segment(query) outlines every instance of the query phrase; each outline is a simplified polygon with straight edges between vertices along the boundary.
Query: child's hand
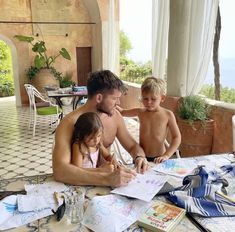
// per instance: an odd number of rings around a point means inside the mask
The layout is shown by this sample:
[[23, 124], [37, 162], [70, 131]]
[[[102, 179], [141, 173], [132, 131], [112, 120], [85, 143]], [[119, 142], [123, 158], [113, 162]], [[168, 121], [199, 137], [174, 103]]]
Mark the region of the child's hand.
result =
[[113, 165], [115, 171], [119, 166], [120, 168], [120, 164], [115, 158], [113, 153], [111, 156], [110, 154], [107, 158], [106, 156], [106, 160], [107, 164]]
[[109, 161], [111, 162], [109, 163], [113, 165], [115, 170], [122, 165], [114, 158], [111, 159], [113, 160]]
[[103, 164], [98, 168], [102, 171], [109, 172], [113, 172], [115, 169], [114, 165], [109, 162], [107, 162]]
[[161, 163], [166, 160], [169, 159], [169, 156], [165, 155], [158, 157], [154, 159], [154, 163]]
[[116, 105], [116, 108], [121, 114], [123, 110], [123, 108], [119, 107], [121, 106]]

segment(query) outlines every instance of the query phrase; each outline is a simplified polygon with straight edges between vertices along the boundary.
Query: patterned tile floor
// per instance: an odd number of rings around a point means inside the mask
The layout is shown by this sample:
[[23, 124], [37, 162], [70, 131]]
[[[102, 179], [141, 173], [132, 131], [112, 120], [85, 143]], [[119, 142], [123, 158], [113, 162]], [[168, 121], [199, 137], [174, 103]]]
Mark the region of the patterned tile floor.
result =
[[[49, 127], [50, 119], [47, 117], [39, 117], [35, 137], [32, 136], [32, 129], [28, 130], [29, 112], [29, 107], [15, 107], [15, 97], [8, 97], [6, 98], [0, 98], [0, 174], [0, 181], [3, 179], [7, 179], [15, 177], [27, 176], [52, 173], [52, 163], [51, 159], [52, 157], [51, 153], [54, 136], [52, 133], [53, 129]], [[132, 135], [136, 138], [138, 137], [138, 130], [136, 122], [132, 119], [126, 119], [128, 129]], [[72, 106], [67, 106], [64, 108], [65, 114], [72, 110]]]

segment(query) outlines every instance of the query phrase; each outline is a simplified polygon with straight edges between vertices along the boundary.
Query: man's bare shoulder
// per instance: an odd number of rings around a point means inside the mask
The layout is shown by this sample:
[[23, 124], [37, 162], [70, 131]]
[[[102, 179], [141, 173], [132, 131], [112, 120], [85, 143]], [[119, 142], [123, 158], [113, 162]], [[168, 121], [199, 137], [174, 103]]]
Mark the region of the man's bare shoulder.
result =
[[76, 122], [78, 118], [81, 114], [85, 113], [86, 112], [82, 109], [84, 108], [80, 108], [78, 109], [77, 109], [71, 112], [64, 117], [61, 121], [58, 127], [57, 126], [57, 130], [60, 130], [60, 128], [68, 128], [72, 127], [73, 129], [73, 127]]
[[118, 122], [122, 122], [123, 120], [123, 118], [120, 112], [116, 109], [115, 108], [111, 117], [111, 118], [115, 124], [115, 121], [117, 123]]

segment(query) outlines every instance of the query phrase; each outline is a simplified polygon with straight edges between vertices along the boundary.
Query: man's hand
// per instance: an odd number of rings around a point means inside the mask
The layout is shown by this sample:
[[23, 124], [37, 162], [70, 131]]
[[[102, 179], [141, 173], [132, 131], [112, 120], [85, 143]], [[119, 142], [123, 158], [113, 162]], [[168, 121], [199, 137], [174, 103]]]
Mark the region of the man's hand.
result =
[[110, 182], [110, 186], [113, 187], [117, 187], [124, 186], [128, 185], [129, 182], [134, 179], [136, 175], [136, 171], [134, 170], [123, 167], [119, 167], [111, 173], [109, 177]]
[[147, 169], [148, 171], [149, 166], [148, 162], [146, 158], [142, 156], [138, 156], [133, 160], [135, 161], [135, 165], [137, 169], [138, 174], [139, 173], [144, 173]]

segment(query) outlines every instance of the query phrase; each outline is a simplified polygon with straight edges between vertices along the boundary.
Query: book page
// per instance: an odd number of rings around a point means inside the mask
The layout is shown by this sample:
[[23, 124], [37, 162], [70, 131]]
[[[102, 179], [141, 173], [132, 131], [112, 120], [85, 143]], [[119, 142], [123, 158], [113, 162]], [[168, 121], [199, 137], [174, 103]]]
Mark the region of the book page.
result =
[[171, 175], [179, 177], [183, 177], [190, 174], [197, 166], [197, 164], [196, 160], [187, 158], [187, 159], [182, 158], [180, 159], [169, 159], [159, 164], [153, 165], [155, 166], [151, 169], [158, 172], [165, 173], [169, 175]]
[[116, 195], [109, 195], [103, 196], [94, 197], [88, 206], [85, 212], [84, 217], [82, 224], [94, 231], [99, 232], [118, 232], [123, 231], [136, 221], [143, 212], [149, 207], [149, 203], [142, 201], [134, 199], [128, 199], [128, 198]]
[[168, 177], [163, 176], [159, 176], [155, 174], [150, 172], [146, 172], [145, 174], [137, 174], [136, 178], [130, 182], [127, 186], [119, 187], [111, 191], [111, 193], [114, 193], [122, 195], [139, 199], [147, 202], [151, 201], [154, 196], [158, 193], [168, 179]]

